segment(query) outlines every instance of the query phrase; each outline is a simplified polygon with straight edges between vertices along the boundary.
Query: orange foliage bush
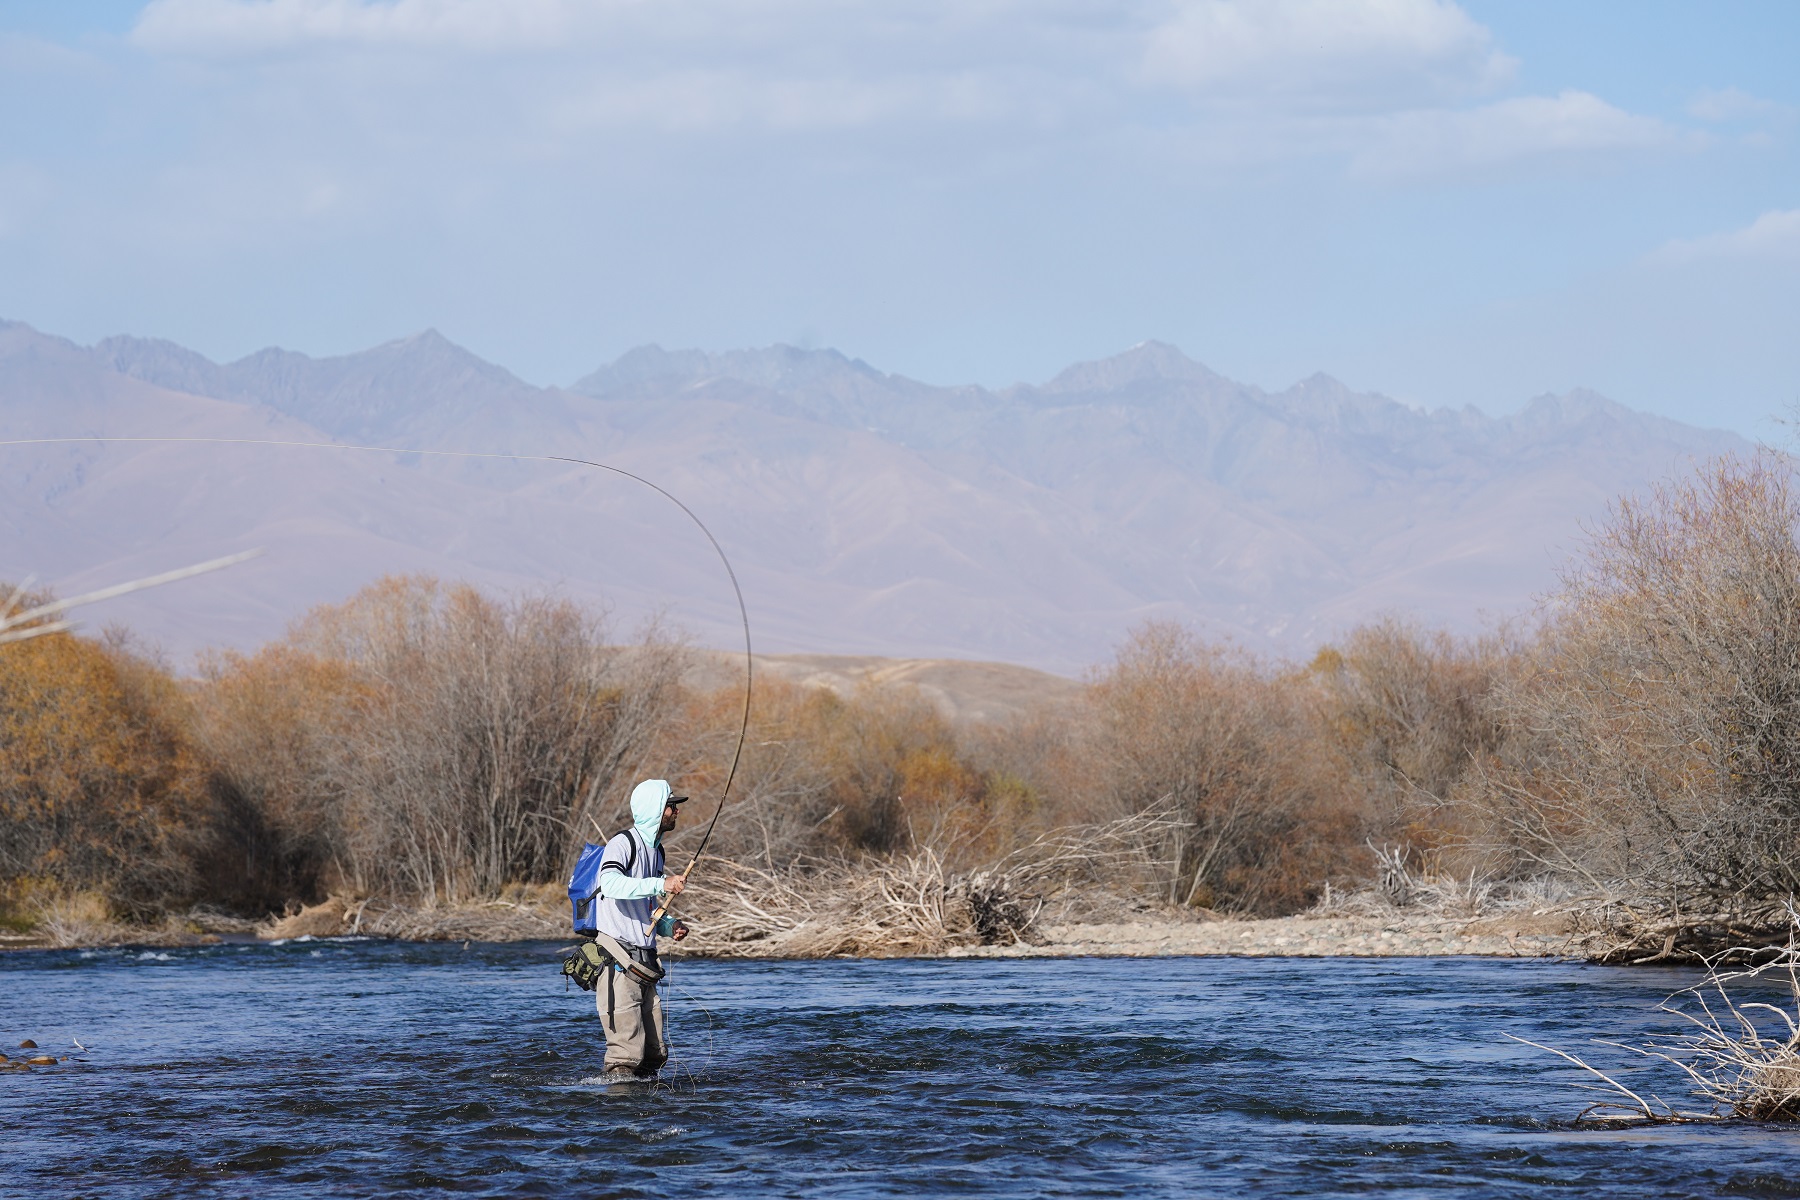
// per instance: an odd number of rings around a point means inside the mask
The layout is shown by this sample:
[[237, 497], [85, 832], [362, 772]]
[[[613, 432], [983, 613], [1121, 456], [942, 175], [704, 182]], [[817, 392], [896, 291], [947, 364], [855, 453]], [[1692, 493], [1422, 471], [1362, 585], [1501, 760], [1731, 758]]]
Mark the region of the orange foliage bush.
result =
[[0, 871], [10, 880], [38, 879], [60, 888], [98, 891], [123, 913], [142, 916], [194, 895], [197, 887], [194, 860], [215, 812], [207, 765], [191, 738], [186, 700], [165, 672], [118, 649], [66, 634], [51, 634], [0, 648]]
[[359, 705], [365, 701], [369, 687], [348, 665], [278, 643], [250, 656], [231, 653], [210, 657], [203, 665], [202, 686], [194, 690], [197, 734], [215, 768], [222, 805], [224, 851], [211, 877], [233, 883], [220, 889], [230, 906], [259, 912], [282, 908], [290, 901], [313, 904], [346, 882], [346, 840], [334, 777], [335, 760], [347, 750]]
[[[750, 734], [732, 800], [712, 848], [727, 856], [781, 868], [797, 858], [901, 851], [926, 842], [946, 850], [978, 839], [986, 825], [985, 781], [960, 753], [956, 732], [932, 706], [908, 690], [863, 689], [845, 698], [829, 691], [773, 681], [758, 683]], [[684, 779], [700, 785], [721, 781], [734, 738], [713, 738], [707, 761], [696, 764]], [[722, 716], [736, 717], [737, 695], [723, 691], [708, 699], [706, 717], [691, 724], [716, 728]], [[701, 811], [693, 825], [703, 824], [709, 813]]]

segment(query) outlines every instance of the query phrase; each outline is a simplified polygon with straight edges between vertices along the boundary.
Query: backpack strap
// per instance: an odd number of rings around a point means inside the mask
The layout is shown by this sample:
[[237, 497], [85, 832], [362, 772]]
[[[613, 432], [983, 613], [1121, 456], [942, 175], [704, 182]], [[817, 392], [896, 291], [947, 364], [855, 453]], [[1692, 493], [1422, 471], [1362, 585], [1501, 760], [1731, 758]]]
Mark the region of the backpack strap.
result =
[[601, 872], [609, 869], [621, 871], [629, 877], [635, 867], [638, 853], [637, 838], [633, 830], [628, 828], [613, 836], [623, 835], [627, 838], [628, 854], [625, 865], [621, 867], [615, 862], [607, 862], [602, 865]]

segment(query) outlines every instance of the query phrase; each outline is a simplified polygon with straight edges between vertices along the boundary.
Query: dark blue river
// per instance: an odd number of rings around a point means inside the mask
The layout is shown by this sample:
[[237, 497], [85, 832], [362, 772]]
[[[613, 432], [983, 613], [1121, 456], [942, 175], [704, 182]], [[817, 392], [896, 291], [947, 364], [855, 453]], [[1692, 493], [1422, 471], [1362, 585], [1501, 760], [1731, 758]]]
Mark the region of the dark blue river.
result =
[[[398, 1194], [615, 1197], [1134, 1196], [1800, 1196], [1800, 1133], [1735, 1124], [1626, 1130], [1579, 1127], [1575, 1071], [1500, 1036], [1505, 1030], [1583, 1052], [1594, 1035], [1627, 1039], [1675, 1025], [1655, 1004], [1690, 978], [1682, 971], [1606, 969], [1538, 961], [1219, 959], [969, 961], [677, 962], [669, 995], [675, 1062], [657, 1089], [600, 1085], [601, 1044], [590, 995], [564, 990], [554, 945], [407, 945], [373, 942], [315, 942], [166, 951], [24, 952], [0, 956], [0, 1035], [9, 1053], [26, 1036], [70, 1062], [0, 1075], [0, 1194], [7, 1196], [364, 1196]], [[1644, 1068], [1631, 1078], [1676, 1099], [1680, 1082]]]

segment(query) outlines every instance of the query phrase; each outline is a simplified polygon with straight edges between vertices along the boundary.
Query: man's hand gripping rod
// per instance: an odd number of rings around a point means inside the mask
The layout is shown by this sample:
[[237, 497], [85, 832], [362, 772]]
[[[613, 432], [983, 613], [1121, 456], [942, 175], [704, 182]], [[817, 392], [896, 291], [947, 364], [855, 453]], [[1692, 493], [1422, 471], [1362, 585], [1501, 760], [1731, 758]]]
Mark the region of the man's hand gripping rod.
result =
[[672, 891], [665, 892], [662, 903], [653, 913], [649, 923], [645, 928], [646, 937], [654, 937], [662, 918], [669, 913], [676, 895], [685, 885], [687, 877], [697, 864], [699, 855], [695, 855], [687, 870], [674, 877], [679, 883], [679, 887]]

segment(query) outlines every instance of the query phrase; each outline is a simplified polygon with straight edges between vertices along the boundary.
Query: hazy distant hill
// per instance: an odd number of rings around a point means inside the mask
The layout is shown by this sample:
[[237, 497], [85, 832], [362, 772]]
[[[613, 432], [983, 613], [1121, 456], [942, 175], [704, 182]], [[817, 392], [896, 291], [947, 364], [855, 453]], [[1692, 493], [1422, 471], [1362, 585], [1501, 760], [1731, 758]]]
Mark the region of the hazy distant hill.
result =
[[[1524, 607], [1605, 501], [1706, 455], [1746, 447], [1738, 437], [1647, 416], [1588, 393], [1542, 398], [1504, 419], [1467, 409], [1421, 412], [1318, 375], [1277, 394], [1232, 382], [1156, 342], [1067, 370], [1043, 386], [938, 388], [887, 374], [836, 353], [783, 347], [718, 354], [638, 348], [565, 389], [537, 389], [430, 332], [331, 360], [271, 349], [224, 366], [166, 342], [114, 337], [88, 349], [14, 324], [0, 326], [0, 411], [7, 437], [94, 433], [271, 437], [594, 457], [655, 479], [700, 513], [734, 557], [763, 651], [998, 659], [1069, 672], [1101, 659], [1133, 623], [1151, 615], [1186, 619], [1261, 647], [1302, 650], [1353, 621], [1393, 609], [1463, 626]], [[625, 480], [580, 468], [245, 448], [116, 446], [0, 449], [0, 578], [33, 572], [65, 590], [254, 544], [271, 553], [206, 583], [136, 597], [111, 612], [182, 654], [207, 643], [250, 644], [277, 632], [285, 619], [385, 571], [414, 568], [506, 587], [549, 586], [616, 601], [622, 621], [659, 607], [711, 644], [731, 644], [730, 590], [704, 542], [666, 502]]]
[[[775, 679], [802, 686], [825, 688], [848, 698], [864, 686], [909, 687], [952, 721], [991, 722], [1022, 715], [1033, 709], [1071, 702], [1081, 694], [1082, 685], [1066, 677], [1012, 664], [964, 660], [886, 658], [864, 655], [755, 655], [755, 680]], [[713, 651], [697, 653], [684, 681], [699, 688], [743, 690], [744, 664], [742, 652]]]

